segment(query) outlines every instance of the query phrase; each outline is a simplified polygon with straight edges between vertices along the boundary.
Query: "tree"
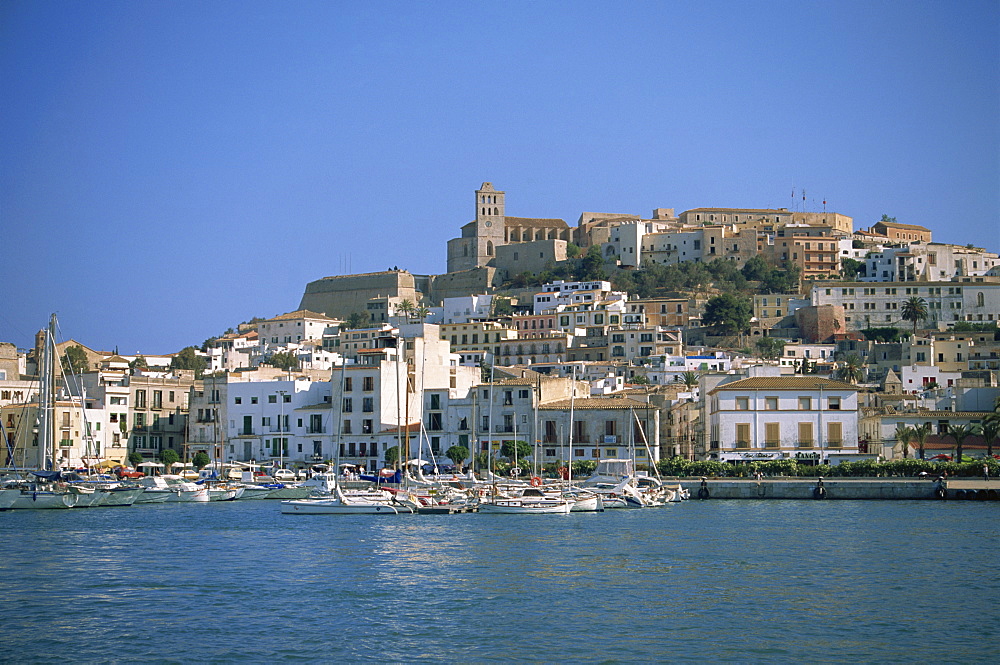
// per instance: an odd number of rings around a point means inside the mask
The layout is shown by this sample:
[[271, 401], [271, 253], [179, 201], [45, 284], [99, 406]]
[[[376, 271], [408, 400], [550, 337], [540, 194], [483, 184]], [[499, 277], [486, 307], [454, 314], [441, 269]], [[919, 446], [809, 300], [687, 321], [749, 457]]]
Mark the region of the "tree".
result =
[[174, 450], [170, 448], [166, 448], [160, 452], [159, 457], [160, 461], [165, 464], [168, 470], [174, 464], [180, 460], [179, 454]]
[[127, 459], [128, 463], [135, 469], [139, 464], [143, 462], [144, 456], [140, 453], [136, 451], [132, 451], [128, 454]]
[[759, 255], [755, 255], [745, 263], [741, 271], [742, 275], [748, 280], [753, 281], [762, 281], [768, 277], [773, 272], [773, 268]]
[[913, 429], [913, 438], [917, 443], [919, 458], [924, 460], [925, 456], [925, 444], [927, 436], [930, 434], [932, 428], [931, 423], [927, 422], [918, 426]]
[[385, 464], [389, 467], [396, 467], [401, 460], [400, 455], [400, 447], [397, 445], [388, 448], [385, 452]]
[[533, 451], [531, 445], [524, 441], [520, 440], [514, 441], [506, 440], [502, 442], [500, 452], [501, 456], [506, 457], [513, 460], [515, 457], [520, 460], [531, 457]]
[[512, 299], [508, 296], [494, 295], [492, 299], [490, 308], [492, 317], [510, 316], [513, 314]]
[[62, 362], [64, 373], [72, 375], [78, 375], [88, 371], [88, 365], [87, 356], [82, 346], [78, 345], [74, 345], [66, 348]]
[[858, 383], [864, 377], [863, 363], [857, 355], [852, 353], [845, 358], [842, 365], [838, 371], [840, 378], [852, 384]]
[[978, 433], [982, 436], [987, 447], [987, 456], [993, 457], [993, 445], [1000, 435], [1000, 399], [997, 403], [997, 408], [983, 419], [982, 423], [978, 429]]
[[351, 330], [360, 329], [369, 325], [369, 318], [364, 313], [355, 312], [350, 314], [344, 324], [346, 329]]
[[141, 355], [137, 355], [135, 359], [129, 363], [130, 369], [148, 369], [148, 364], [145, 358]]
[[675, 382], [684, 383], [689, 393], [692, 390], [694, 386], [698, 385], [699, 381], [699, 376], [697, 372], [691, 371], [686, 371], [676, 376]]
[[581, 249], [577, 244], [571, 243], [567, 243], [566, 250], [566, 255], [568, 259], [574, 259], [578, 257], [581, 253]]
[[408, 299], [404, 299], [397, 305], [396, 310], [405, 316], [408, 323], [411, 316], [414, 312], [416, 307], [413, 301]]
[[580, 279], [584, 281], [605, 280], [608, 276], [603, 266], [604, 263], [600, 246], [596, 245], [592, 245], [588, 250], [585, 256], [580, 261]]
[[199, 471], [210, 463], [210, 458], [206, 452], [202, 451], [197, 451], [192, 459], [192, 463], [195, 468]]
[[910, 441], [912, 440], [914, 434], [913, 429], [902, 423], [897, 423], [895, 434], [897, 445], [900, 449], [904, 459], [908, 459]]
[[173, 369], [194, 370], [196, 379], [201, 379], [208, 362], [204, 357], [198, 355], [196, 347], [190, 346], [183, 349], [172, 357], [170, 367]]
[[459, 445], [454, 445], [445, 450], [445, 456], [450, 460], [461, 470], [464, 464], [464, 462], [469, 456], [469, 451], [467, 447]]
[[888, 216], [887, 214], [883, 214], [881, 217], [880, 221], [884, 223], [897, 223], [897, 218], [893, 216], [893, 217]]
[[849, 257], [846, 257], [841, 259], [841, 274], [844, 280], [849, 281], [855, 281], [857, 278], [859, 273], [863, 272], [865, 268], [865, 263]]
[[953, 438], [956, 443], [956, 448], [955, 461], [961, 463], [963, 454], [963, 444], [964, 440], [975, 433], [975, 427], [969, 424], [953, 425], [948, 426], [947, 435]]
[[785, 344], [785, 340], [779, 338], [765, 337], [760, 337], [755, 342], [755, 346], [758, 355], [761, 359], [770, 360], [777, 360], [782, 356]]
[[916, 296], [912, 296], [904, 302], [901, 312], [901, 318], [907, 321], [911, 321], [913, 325], [913, 334], [915, 337], [918, 322], [922, 321], [928, 317], [928, 308], [927, 303], [923, 298]]
[[276, 368], [288, 371], [299, 368], [299, 360], [295, 353], [288, 351], [273, 354], [267, 363]]
[[741, 334], [748, 330], [752, 312], [752, 306], [749, 299], [729, 293], [725, 293], [708, 300], [705, 307], [705, 312], [702, 323], [715, 328], [717, 332], [724, 335]]

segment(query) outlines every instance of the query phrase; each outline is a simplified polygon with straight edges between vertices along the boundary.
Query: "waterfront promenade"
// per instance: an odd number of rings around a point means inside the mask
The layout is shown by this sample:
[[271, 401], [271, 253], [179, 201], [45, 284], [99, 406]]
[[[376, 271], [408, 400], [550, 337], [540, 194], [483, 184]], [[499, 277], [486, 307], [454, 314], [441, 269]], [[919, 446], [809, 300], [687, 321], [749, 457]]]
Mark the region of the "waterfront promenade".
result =
[[[698, 499], [705, 494], [699, 490], [707, 489], [707, 499], [818, 499], [883, 500], [951, 499], [1000, 500], [1000, 478], [987, 481], [980, 479], [961, 479], [945, 480], [943, 489], [934, 476], [925, 479], [911, 478], [803, 478], [770, 477], [759, 480], [751, 478], [708, 478], [703, 482], [701, 478], [689, 478], [665, 481], [668, 485], [678, 483], [689, 491], [692, 499]], [[944, 490], [944, 496], [940, 495], [939, 488]]]

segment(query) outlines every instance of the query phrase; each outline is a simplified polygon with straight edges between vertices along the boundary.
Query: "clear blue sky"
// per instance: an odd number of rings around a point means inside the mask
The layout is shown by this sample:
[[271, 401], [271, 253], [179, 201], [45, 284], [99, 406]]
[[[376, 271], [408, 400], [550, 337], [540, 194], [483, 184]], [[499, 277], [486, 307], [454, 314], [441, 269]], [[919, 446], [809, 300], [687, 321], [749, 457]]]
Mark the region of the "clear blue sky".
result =
[[655, 207], [793, 207], [822, 208], [854, 216], [856, 227], [868, 226], [885, 213], [933, 229], [936, 240], [1000, 249], [1000, 6], [997, 1], [887, 2], [473, 2], [83, 1], [3, 0], [0, 6], [0, 340], [26, 347], [52, 311], [60, 316], [61, 334], [97, 349], [160, 354], [198, 343], [254, 316], [272, 316], [296, 309], [306, 283], [328, 275], [402, 267], [421, 274], [446, 270], [446, 244], [473, 215], [473, 191], [485, 180], [506, 191], [508, 215], [576, 220], [582, 211], [649, 213]]

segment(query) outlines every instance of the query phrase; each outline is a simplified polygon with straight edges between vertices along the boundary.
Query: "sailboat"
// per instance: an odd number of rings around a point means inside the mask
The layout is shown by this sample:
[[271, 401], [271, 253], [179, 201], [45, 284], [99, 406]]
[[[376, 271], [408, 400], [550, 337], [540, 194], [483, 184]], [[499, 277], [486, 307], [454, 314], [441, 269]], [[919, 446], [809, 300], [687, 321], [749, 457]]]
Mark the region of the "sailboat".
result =
[[[322, 497], [285, 500], [281, 501], [281, 514], [397, 514], [401, 512], [413, 513], [412, 508], [393, 505], [388, 501], [358, 497], [347, 497], [341, 489], [337, 473], [326, 474], [332, 484], [328, 487], [329, 495]], [[340, 456], [343, 410], [343, 396], [345, 381], [346, 362], [342, 361], [340, 386], [341, 402], [340, 416], [337, 429], [338, 434], [335, 446], [335, 469], [340, 469]], [[336, 400], [331, 398], [331, 410]]]
[[92, 497], [94, 489], [74, 490], [62, 480], [54, 458], [57, 452], [55, 444], [55, 387], [54, 383], [56, 350], [55, 343], [56, 316], [52, 313], [48, 327], [44, 330], [41, 363], [39, 369], [40, 388], [38, 398], [37, 430], [38, 440], [37, 470], [31, 472], [33, 479], [23, 479], [7, 483], [6, 488], [18, 490], [19, 494], [11, 504], [8, 509], [60, 509], [95, 503], [99, 497]]

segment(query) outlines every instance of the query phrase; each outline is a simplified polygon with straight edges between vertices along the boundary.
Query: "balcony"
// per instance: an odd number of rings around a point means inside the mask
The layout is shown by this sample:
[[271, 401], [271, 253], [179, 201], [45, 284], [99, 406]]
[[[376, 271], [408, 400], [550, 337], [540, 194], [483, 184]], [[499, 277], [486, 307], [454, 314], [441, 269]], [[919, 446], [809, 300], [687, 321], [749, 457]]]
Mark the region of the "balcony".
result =
[[311, 427], [306, 430], [306, 434], [326, 434], [326, 427]]
[[808, 441], [800, 441], [796, 443], [796, 448], [803, 449], [811, 449], [815, 447], [815, 442], [810, 440]]

